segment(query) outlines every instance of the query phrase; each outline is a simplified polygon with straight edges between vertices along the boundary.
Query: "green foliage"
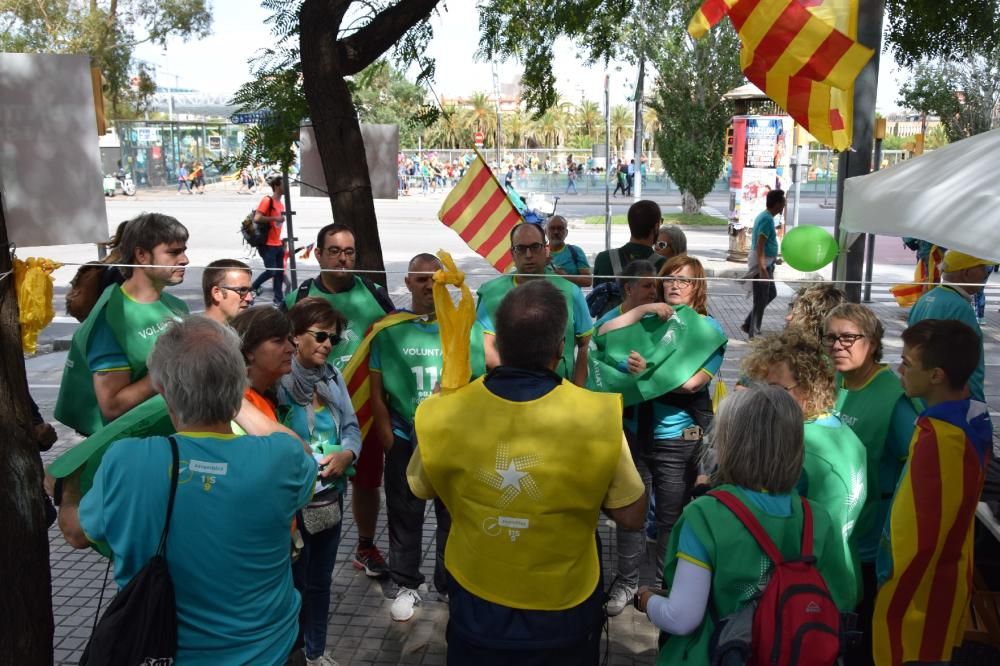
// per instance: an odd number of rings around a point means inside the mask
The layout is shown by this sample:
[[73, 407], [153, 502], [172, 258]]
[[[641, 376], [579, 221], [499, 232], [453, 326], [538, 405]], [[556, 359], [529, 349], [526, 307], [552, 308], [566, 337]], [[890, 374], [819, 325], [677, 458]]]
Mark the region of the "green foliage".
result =
[[901, 67], [909, 67], [926, 58], [953, 58], [971, 49], [993, 50], [1000, 46], [1000, 0], [886, 0], [887, 27], [886, 42]]
[[426, 103], [426, 94], [423, 88], [409, 81], [384, 58], [371, 65], [354, 78], [349, 85], [360, 122], [378, 124], [396, 124], [399, 128], [400, 146], [416, 145], [418, 137], [426, 126], [436, 120], [440, 111]]
[[148, 74], [144, 83], [141, 70], [139, 90], [131, 90], [131, 79], [137, 68], [132, 58], [135, 46], [147, 42], [164, 46], [168, 37], [177, 36], [185, 39], [207, 36], [211, 31], [212, 16], [206, 0], [92, 0], [85, 2], [70, 0], [0, 0], [0, 50], [42, 53], [85, 53], [90, 55], [93, 65], [102, 71], [105, 81], [105, 92], [113, 115], [120, 117], [136, 115], [148, 101], [150, 95]]
[[994, 124], [994, 114], [1000, 103], [1000, 46], [992, 50], [978, 49], [966, 53], [959, 59], [948, 61], [937, 60], [918, 63], [913, 70], [912, 77], [901, 87], [899, 103], [921, 113], [938, 116], [941, 120], [945, 135], [950, 142], [991, 130]]
[[[686, 18], [692, 14], [682, 11], [677, 14], [678, 21], [665, 33], [662, 53], [656, 64], [659, 74], [651, 107], [655, 110], [660, 126], [655, 139], [657, 151], [670, 178], [700, 206], [704, 198], [712, 189], [724, 165], [725, 129], [734, 110], [723, 97], [726, 92], [743, 82], [738, 60], [739, 41], [728, 22], [718, 26], [699, 41], [692, 40], [686, 31]], [[693, 12], [698, 3], [691, 0], [688, 4]], [[692, 206], [686, 205], [685, 212], [692, 212]]]

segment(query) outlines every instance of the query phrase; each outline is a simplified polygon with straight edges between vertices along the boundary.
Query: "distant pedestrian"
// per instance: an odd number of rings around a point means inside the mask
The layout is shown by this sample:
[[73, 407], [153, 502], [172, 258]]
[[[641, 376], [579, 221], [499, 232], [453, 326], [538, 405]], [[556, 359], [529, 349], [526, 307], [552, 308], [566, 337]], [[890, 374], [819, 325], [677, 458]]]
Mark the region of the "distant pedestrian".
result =
[[773, 280], [775, 263], [778, 253], [778, 244], [775, 221], [775, 217], [783, 212], [785, 207], [785, 194], [783, 190], [777, 189], [768, 192], [766, 200], [767, 209], [758, 215], [753, 225], [747, 277], [757, 280], [752, 283], [753, 306], [740, 329], [751, 338], [760, 332], [765, 308], [777, 295]]
[[189, 180], [189, 172], [184, 163], [181, 162], [177, 171], [177, 177], [178, 185], [177, 194], [180, 195], [182, 189], [186, 189], [188, 194], [193, 194]]
[[567, 184], [566, 193], [570, 194], [572, 189], [572, 194], [579, 194], [576, 185], [577, 172], [574, 165], [570, 163], [567, 174]]
[[619, 159], [615, 172], [616, 186], [612, 196], [616, 196], [620, 190], [624, 197], [626, 193], [626, 177], [623, 164]]
[[283, 192], [283, 181], [281, 175], [273, 175], [268, 178], [268, 183], [272, 190], [272, 194], [262, 199], [258, 205], [253, 222], [260, 224], [268, 223], [268, 231], [265, 243], [259, 250], [262, 259], [267, 270], [257, 277], [254, 281], [252, 286], [255, 291], [268, 279], [272, 279], [274, 303], [280, 306], [284, 299], [283, 291], [284, 287], [284, 243], [281, 238], [284, 208], [281, 199]]
[[632, 159], [627, 167], [626, 172], [626, 177], [627, 187], [626, 196], [631, 196], [634, 183], [635, 171], [635, 161], [636, 160]]

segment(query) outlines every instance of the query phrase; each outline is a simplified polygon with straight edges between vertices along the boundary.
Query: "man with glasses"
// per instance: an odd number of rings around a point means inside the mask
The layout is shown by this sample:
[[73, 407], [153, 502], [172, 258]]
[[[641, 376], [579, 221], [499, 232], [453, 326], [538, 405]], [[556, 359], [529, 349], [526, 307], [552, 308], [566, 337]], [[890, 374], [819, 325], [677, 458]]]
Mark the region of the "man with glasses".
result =
[[[345, 318], [346, 324], [341, 333], [342, 338], [329, 354], [329, 363], [342, 371], [360, 345], [369, 326], [395, 308], [385, 289], [354, 273], [356, 258], [355, 236], [352, 230], [344, 224], [333, 223], [322, 227], [317, 236], [315, 255], [322, 271], [319, 277], [305, 280], [296, 291], [288, 295], [284, 305], [289, 309], [298, 301], [308, 296], [324, 298]], [[362, 570], [370, 577], [383, 578], [388, 575], [388, 568], [382, 554], [373, 542], [380, 505], [379, 489], [382, 480], [383, 456], [374, 438], [368, 436], [363, 443], [362, 454], [358, 461], [356, 474], [352, 479], [352, 508], [358, 531], [359, 542], [354, 561], [355, 568]]]
[[[412, 297], [407, 319], [380, 329], [372, 339], [369, 359], [373, 428], [385, 450], [385, 489], [390, 547], [389, 552], [390, 574], [397, 590], [389, 612], [393, 621], [402, 622], [410, 619], [421, 600], [418, 588], [425, 581], [420, 569], [422, 558], [422, 538], [426, 501], [414, 495], [407, 484], [407, 467], [417, 445], [413, 424], [416, 407], [435, 391], [442, 371], [443, 354], [433, 295], [433, 272], [442, 268], [440, 260], [432, 254], [418, 254], [410, 260], [405, 284]], [[444, 566], [444, 550], [451, 521], [443, 503], [435, 498], [434, 505], [437, 527], [436, 556], [433, 580], [437, 593], [442, 596], [448, 593], [449, 577]], [[485, 374], [482, 328], [474, 324], [471, 333], [471, 369], [474, 377]]]
[[544, 229], [549, 239], [549, 264], [554, 272], [580, 287], [590, 287], [592, 283], [591, 270], [585, 254], [579, 246], [568, 244], [565, 241], [568, 234], [568, 222], [562, 215], [556, 215], [549, 218]]
[[966, 324], [976, 333], [979, 340], [979, 356], [976, 368], [969, 380], [969, 387], [973, 400], [984, 401], [984, 353], [981, 329], [972, 302], [975, 295], [983, 291], [991, 267], [994, 262], [982, 259], [954, 250], [947, 250], [941, 263], [942, 283], [922, 296], [909, 312], [908, 326], [927, 320], [956, 320]]
[[205, 306], [204, 316], [225, 325], [241, 312], [253, 305], [255, 295], [251, 285], [252, 272], [249, 266], [241, 261], [233, 259], [221, 259], [212, 262], [206, 267], [202, 275], [202, 287]]
[[[505, 295], [524, 282], [544, 276], [549, 257], [546, 235], [539, 225], [524, 223], [513, 228], [510, 235], [512, 257], [516, 268], [516, 275], [503, 275], [482, 285], [478, 291], [477, 318], [485, 333], [484, 342], [487, 368], [492, 369], [501, 364], [496, 345], [493, 316]], [[559, 276], [550, 275], [546, 278], [564, 295], [568, 313], [565, 329], [564, 352], [554, 372], [582, 387], [586, 383], [588, 347], [593, 329], [593, 324], [586, 301], [579, 287]]]

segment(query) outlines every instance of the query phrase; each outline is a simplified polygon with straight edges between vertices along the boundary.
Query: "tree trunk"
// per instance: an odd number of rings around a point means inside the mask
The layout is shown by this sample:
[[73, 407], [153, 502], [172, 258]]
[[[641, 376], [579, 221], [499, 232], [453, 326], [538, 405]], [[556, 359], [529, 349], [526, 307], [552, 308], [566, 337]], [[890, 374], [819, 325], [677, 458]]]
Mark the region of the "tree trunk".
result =
[[688, 192], [683, 192], [682, 197], [682, 212], [688, 215], [692, 215], [700, 213], [703, 201], [700, 201]]
[[0, 574], [5, 582], [4, 591], [6, 599], [0, 608], [0, 664], [53, 664], [53, 622], [47, 529], [42, 494], [43, 469], [33, 429], [18, 317], [18, 310], [11, 262], [2, 200], [0, 200], [0, 276], [0, 323], [0, 412], [5, 434], [0, 451]]
[[[385, 271], [365, 150], [356, 110], [340, 67], [340, 59], [336, 52], [336, 40], [341, 18], [331, 3], [307, 1], [302, 6], [300, 17], [300, 44], [304, 91], [308, 103], [333, 214], [333, 221], [349, 225], [356, 236], [357, 268], [362, 270]], [[384, 285], [387, 279], [383, 273], [365, 275]]]

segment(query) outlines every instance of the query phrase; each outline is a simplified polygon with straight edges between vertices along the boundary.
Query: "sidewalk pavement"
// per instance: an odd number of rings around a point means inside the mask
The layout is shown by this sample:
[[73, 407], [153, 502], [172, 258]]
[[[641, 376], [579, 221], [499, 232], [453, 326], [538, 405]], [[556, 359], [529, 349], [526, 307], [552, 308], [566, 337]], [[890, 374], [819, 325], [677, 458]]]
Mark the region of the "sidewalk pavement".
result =
[[[345, 507], [343, 537], [334, 574], [329, 622], [328, 647], [342, 666], [369, 664], [445, 664], [447, 605], [437, 601], [426, 601], [419, 607], [413, 619], [403, 624], [389, 620], [390, 599], [386, 598], [382, 586], [352, 568], [351, 559], [357, 536], [351, 511]], [[76, 551], [67, 546], [56, 528], [49, 532], [53, 603], [55, 618], [55, 664], [76, 664], [91, 631], [107, 565], [94, 551]], [[656, 656], [657, 632], [644, 616], [630, 607], [609, 622], [606, 644], [611, 666], [652, 665]], [[739, 327], [751, 304], [742, 295], [722, 294], [722, 285], [710, 297], [709, 309], [731, 339], [719, 377], [731, 388], [739, 375], [739, 363], [748, 345]], [[986, 395], [994, 420], [1000, 422], [1000, 377], [995, 361], [1000, 350], [1000, 316], [993, 305], [989, 308], [983, 329], [986, 348]], [[55, 392], [51, 390], [58, 383], [65, 354], [54, 353], [27, 360], [29, 379], [33, 388], [50, 389], [36, 392], [44, 416], [51, 419]], [[886, 327], [885, 362], [898, 365], [901, 348], [900, 334], [905, 326], [905, 311], [888, 302], [871, 304]], [[604, 578], [607, 585], [614, 579], [615, 543], [614, 531], [603, 516], [598, 530], [603, 546]], [[422, 571], [429, 581], [433, 575], [434, 539], [434, 514], [429, 503], [425, 518]], [[790, 299], [781, 295], [765, 310], [764, 331], [775, 331], [781, 329]], [[47, 464], [79, 439], [57, 424], [61, 439], [54, 449], [42, 455]], [[651, 548], [642, 567], [641, 579], [644, 584], [657, 584]], [[389, 543], [383, 511], [375, 539], [384, 552]], [[108, 581], [102, 603], [106, 605], [115, 592], [114, 582]], [[995, 455], [1000, 455], [995, 443]]]

